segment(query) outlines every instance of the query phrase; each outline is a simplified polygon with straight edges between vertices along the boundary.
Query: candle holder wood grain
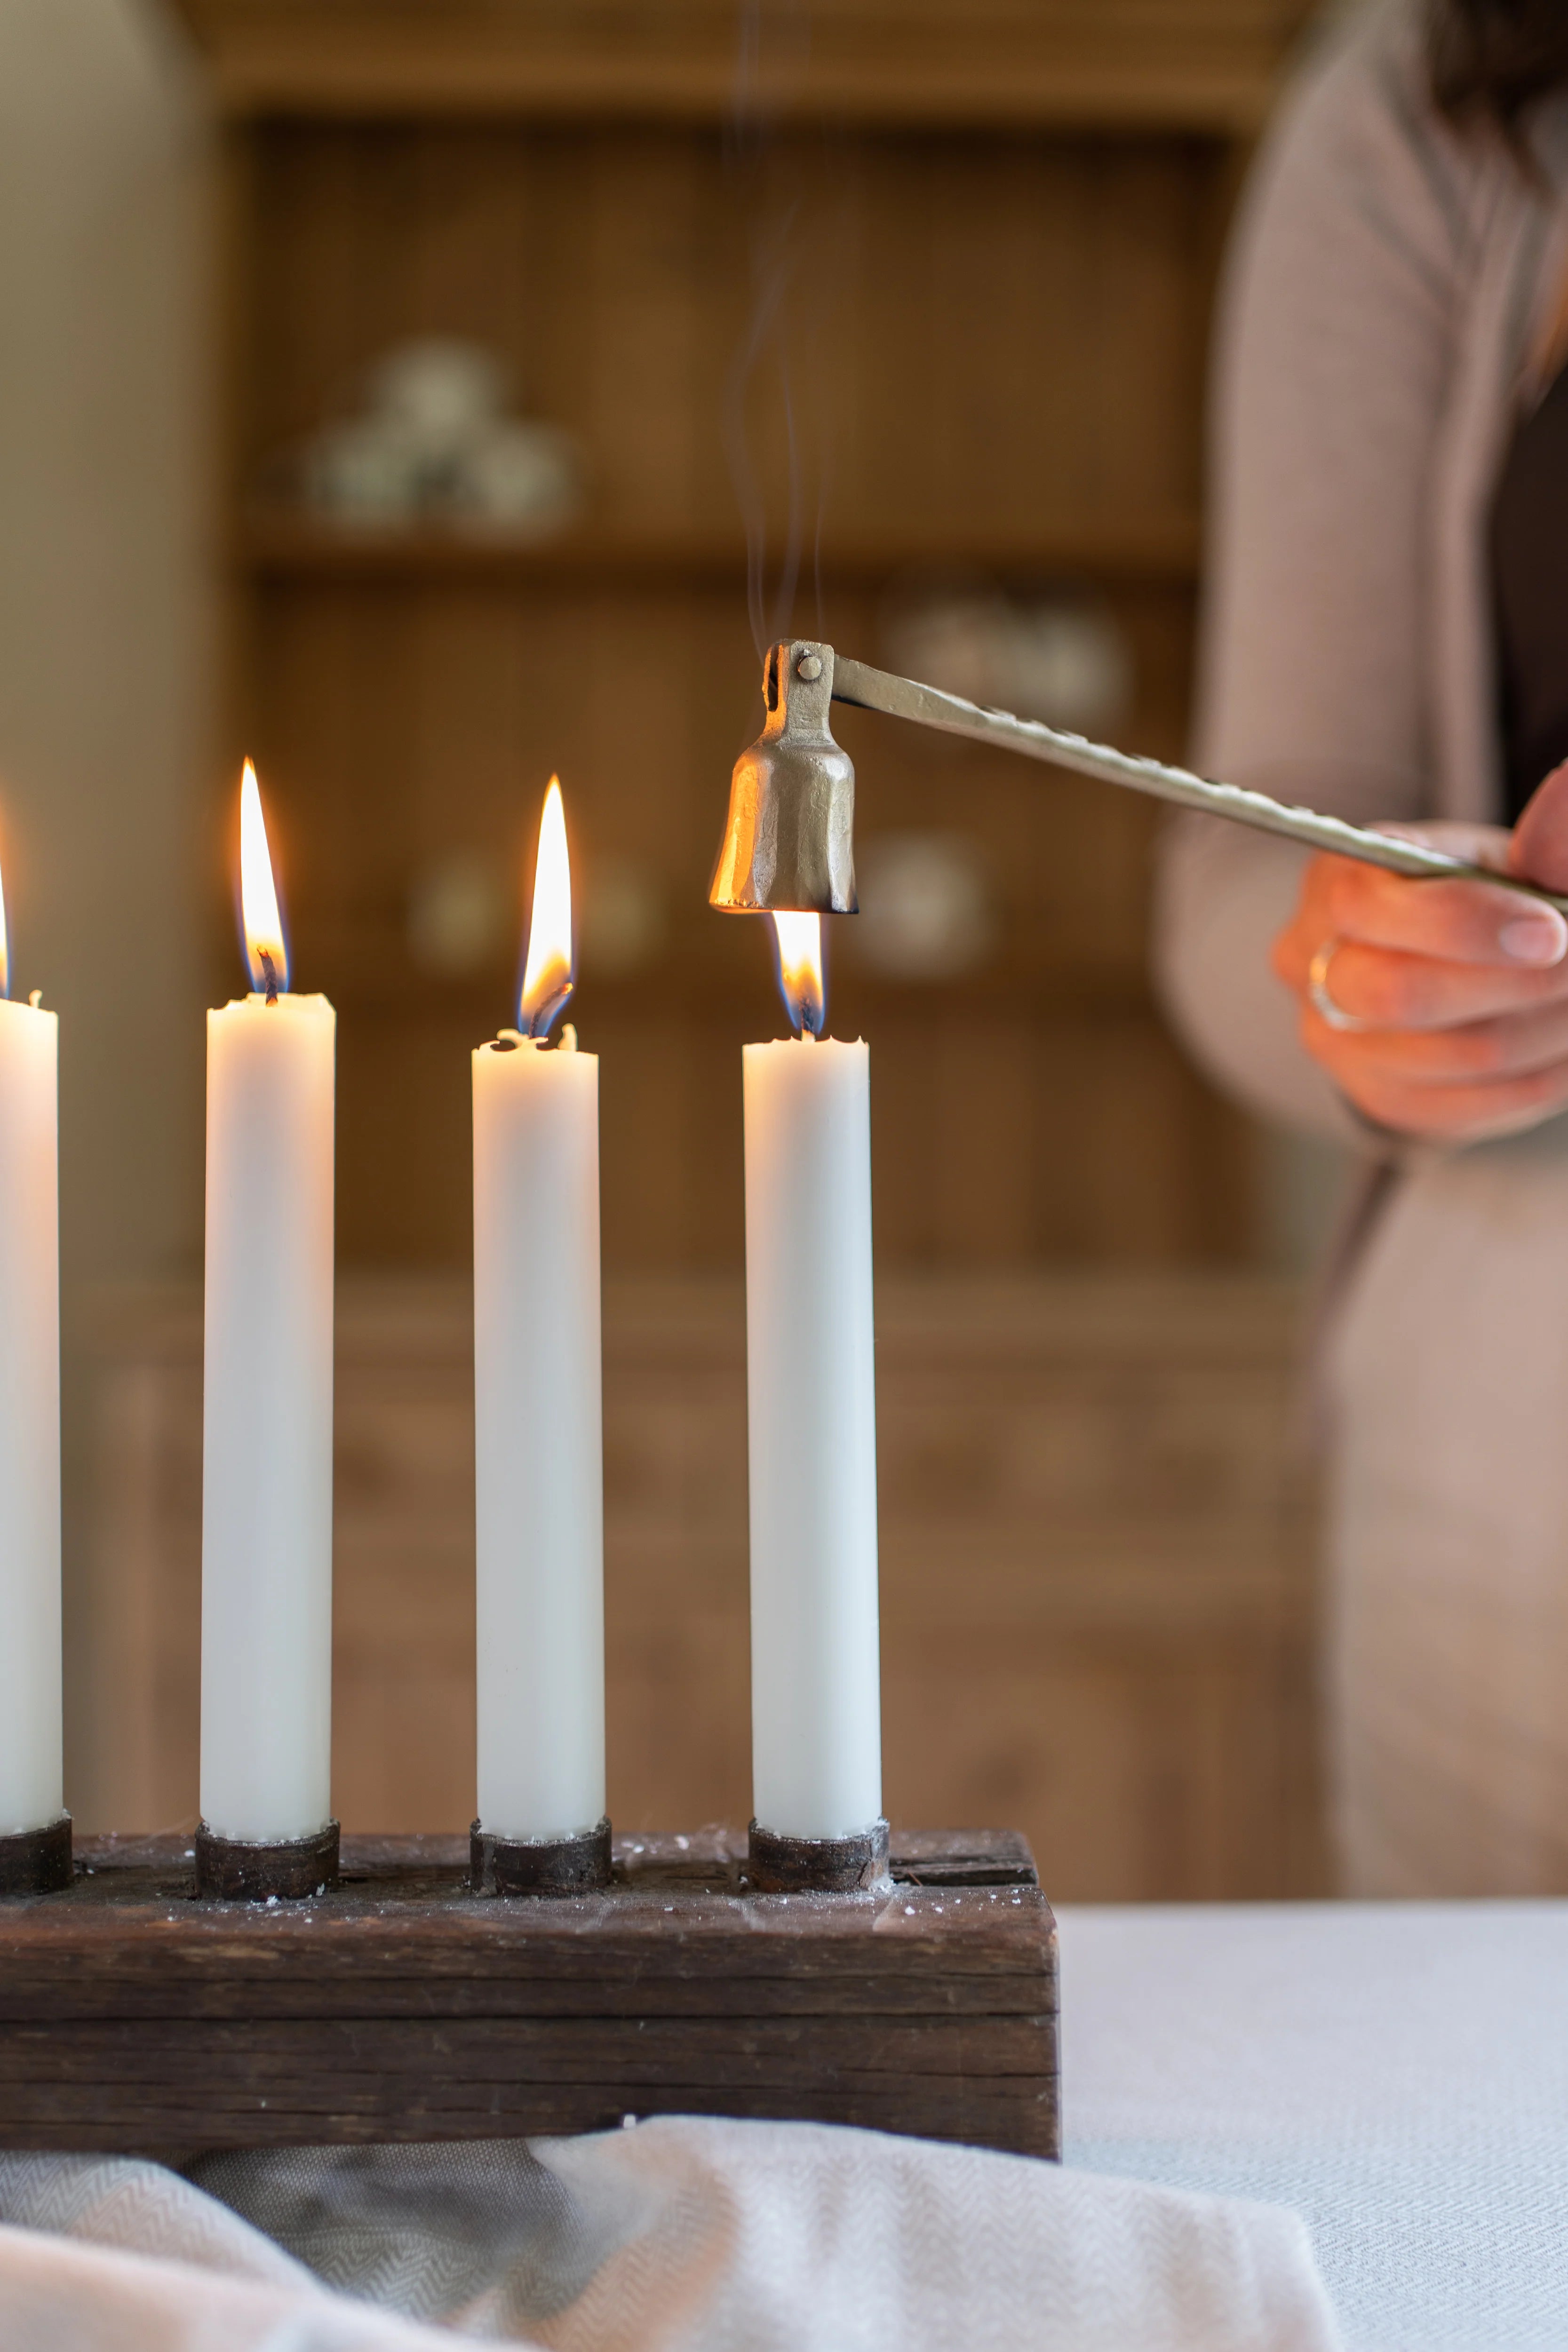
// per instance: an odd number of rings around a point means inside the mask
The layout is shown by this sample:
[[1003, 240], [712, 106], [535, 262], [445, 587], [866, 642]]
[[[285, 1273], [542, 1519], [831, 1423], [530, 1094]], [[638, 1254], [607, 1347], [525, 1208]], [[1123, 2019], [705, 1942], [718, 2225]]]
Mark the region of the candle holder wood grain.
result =
[[468, 1842], [455, 1838], [343, 1839], [338, 1890], [306, 1902], [240, 1904], [195, 1896], [194, 1840], [80, 1839], [74, 1886], [0, 1908], [0, 2147], [184, 2154], [218, 2147], [447, 2140], [588, 2131], [658, 2113], [825, 2120], [1049, 2156], [1059, 2154], [1057, 1933], [1025, 1840], [1010, 1833], [895, 1835], [887, 1888], [861, 1894], [764, 1894], [750, 1883], [744, 1838], [708, 1832], [685, 1837], [619, 1838], [610, 1888], [546, 1900], [487, 1898], [469, 1892]]

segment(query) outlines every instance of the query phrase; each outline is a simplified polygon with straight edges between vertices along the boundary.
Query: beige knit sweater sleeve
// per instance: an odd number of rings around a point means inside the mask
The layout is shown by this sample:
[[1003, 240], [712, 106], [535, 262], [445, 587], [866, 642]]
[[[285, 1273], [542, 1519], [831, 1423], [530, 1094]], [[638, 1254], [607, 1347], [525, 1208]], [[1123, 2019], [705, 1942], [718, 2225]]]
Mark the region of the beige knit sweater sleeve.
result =
[[[1414, 816], [1434, 808], [1427, 709], [1433, 488], [1473, 198], [1458, 144], [1426, 105], [1415, 7], [1397, 5], [1363, 16], [1315, 62], [1288, 103], [1254, 174], [1231, 252], [1217, 330], [1209, 460], [1210, 531], [1194, 762], [1205, 772], [1362, 821]], [[1163, 845], [1154, 958], [1167, 1011], [1196, 1056], [1223, 1086], [1270, 1118], [1352, 1139], [1358, 1133], [1331, 1087], [1297, 1043], [1294, 1001], [1268, 971], [1268, 944], [1292, 906], [1304, 853], [1215, 819], [1187, 817], [1172, 824]]]

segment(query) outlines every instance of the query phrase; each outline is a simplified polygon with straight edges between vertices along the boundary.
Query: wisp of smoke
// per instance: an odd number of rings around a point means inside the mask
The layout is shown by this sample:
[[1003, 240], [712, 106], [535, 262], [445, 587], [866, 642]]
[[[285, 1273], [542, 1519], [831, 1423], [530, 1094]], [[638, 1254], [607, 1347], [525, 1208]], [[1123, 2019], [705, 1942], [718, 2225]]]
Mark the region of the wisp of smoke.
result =
[[[792, 370], [792, 331], [799, 303], [802, 205], [798, 158], [786, 157], [774, 172], [774, 143], [762, 89], [764, 19], [763, 0], [742, 0], [735, 85], [725, 147], [733, 173], [745, 178], [753, 298], [748, 325], [727, 375], [723, 410], [723, 444], [746, 535], [748, 613], [759, 660], [768, 644], [790, 632], [805, 543], [805, 463]], [[775, 376], [787, 471], [784, 543], [775, 583], [768, 591], [767, 503], [752, 454], [747, 404], [757, 383]], [[794, 72], [805, 69], [810, 27], [802, 0], [785, 0], [767, 15], [768, 30]], [[818, 458], [811, 555], [817, 634], [822, 634], [821, 543], [827, 468], [825, 451]]]

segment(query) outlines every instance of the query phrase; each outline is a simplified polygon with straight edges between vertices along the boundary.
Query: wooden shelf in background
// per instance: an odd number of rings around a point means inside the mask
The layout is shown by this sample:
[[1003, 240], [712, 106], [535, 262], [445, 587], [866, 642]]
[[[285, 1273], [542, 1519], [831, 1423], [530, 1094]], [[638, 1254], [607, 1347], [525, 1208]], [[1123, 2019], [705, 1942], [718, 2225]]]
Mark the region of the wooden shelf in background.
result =
[[[308, 516], [266, 515], [246, 522], [234, 551], [237, 564], [252, 576], [271, 580], [326, 578], [417, 584], [444, 580], [558, 586], [729, 585], [745, 581], [746, 548], [734, 532], [591, 526], [543, 539], [450, 529], [347, 530]], [[1076, 574], [1109, 581], [1186, 583], [1196, 578], [1201, 536], [1198, 517], [1178, 514], [1122, 520], [1064, 517], [1012, 532], [930, 530], [824, 541], [823, 574], [839, 582], [877, 583], [906, 572], [943, 571], [1025, 579]], [[769, 537], [770, 559], [776, 562], [779, 537]], [[809, 552], [802, 574], [810, 578]]]
[[[751, 105], [774, 119], [828, 119], [874, 129], [1121, 129], [1233, 136], [1254, 133], [1269, 108], [1280, 49], [1308, 12], [1304, 0], [840, 0], [811, 10], [809, 42], [763, 17]], [[578, 0], [568, 9], [528, 0], [176, 0], [180, 12], [209, 61], [218, 105], [230, 115], [610, 119], [720, 123], [737, 110], [737, 16], [731, 0]]]
[[[589, 931], [579, 1013], [605, 1055], [605, 1244], [611, 1263], [674, 1268], [741, 1248], [735, 1046], [779, 1024], [764, 950], [701, 910], [730, 768], [757, 722], [744, 541], [725, 426], [757, 311], [757, 241], [795, 222], [775, 341], [793, 353], [789, 415], [770, 341], [742, 400], [754, 507], [768, 518], [768, 619], [779, 604], [779, 519], [795, 495], [823, 528], [823, 631], [875, 660], [885, 599], [970, 578], [1025, 598], [1076, 589], [1111, 607], [1135, 683], [1127, 748], [1173, 757], [1184, 742], [1199, 568], [1203, 368], [1215, 268], [1249, 128], [1263, 108], [1302, 0], [763, 0], [738, 14], [734, 0], [180, 0], [220, 115], [223, 433], [216, 438], [228, 746], [259, 755], [290, 881], [303, 982], [329, 988], [343, 1014], [338, 1231], [347, 1257], [416, 1264], [460, 1256], [471, 1217], [460, 1132], [468, 1049], [515, 999], [510, 955], [463, 984], [412, 972], [405, 914], [473, 855], [516, 865], [527, 793], [558, 769], [578, 814], [584, 902], [621, 859], [667, 906], [670, 966], [601, 982]], [[963, 830], [995, 877], [1005, 952], [956, 990], [879, 982], [847, 950], [833, 978], [835, 1023], [878, 1038], [879, 1242], [911, 1260], [1236, 1254], [1247, 1245], [1252, 1158], [1238, 1119], [1184, 1068], [1143, 977], [1153, 805], [1007, 756], [844, 713], [843, 742], [860, 766], [862, 829]], [[591, 501], [558, 537], [356, 530], [290, 502], [300, 479], [267, 462], [360, 398], [379, 354], [430, 334], [471, 340], [497, 355], [519, 404], [579, 436]], [[742, 27], [761, 37], [755, 164], [737, 170], [731, 100]], [[233, 939], [214, 924], [214, 990], [235, 986]], [[808, 562], [795, 612], [816, 611]]]

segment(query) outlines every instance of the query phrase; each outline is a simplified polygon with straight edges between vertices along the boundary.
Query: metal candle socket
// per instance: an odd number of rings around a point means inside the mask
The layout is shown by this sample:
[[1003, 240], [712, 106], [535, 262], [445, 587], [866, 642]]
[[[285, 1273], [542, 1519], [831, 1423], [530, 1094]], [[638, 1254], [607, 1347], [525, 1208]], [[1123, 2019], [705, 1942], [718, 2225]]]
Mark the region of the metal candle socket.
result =
[[0, 1897], [37, 1895], [59, 1891], [71, 1886], [74, 1874], [71, 1817], [66, 1812], [55, 1822], [39, 1828], [0, 1836]]
[[195, 1889], [198, 1899], [217, 1899], [238, 1902], [308, 1901], [338, 1885], [340, 1874], [340, 1828], [335, 1819], [318, 1833], [302, 1839], [268, 1843], [234, 1840], [216, 1834], [204, 1822], [198, 1827], [195, 1840]]
[[1416, 877], [1488, 879], [1539, 898], [1568, 915], [1568, 899], [1453, 857], [1425, 845], [1374, 832], [1236, 786], [1210, 782], [1179, 768], [1131, 755], [1035, 721], [984, 709], [921, 683], [886, 674], [812, 641], [784, 641], [769, 648], [763, 682], [768, 715], [763, 736], [735, 763], [728, 822], [710, 893], [710, 904], [725, 911], [853, 912], [856, 906], [853, 867], [853, 767], [830, 733], [829, 705], [835, 700], [1006, 749], [1189, 808], [1229, 819], [1302, 845]]
[[607, 1816], [590, 1831], [556, 1839], [525, 1840], [504, 1839], [486, 1832], [477, 1820], [470, 1831], [469, 1888], [474, 1895], [560, 1896], [579, 1895], [609, 1886], [612, 1879], [612, 1834]]
[[748, 1832], [747, 1878], [758, 1892], [767, 1894], [806, 1892], [856, 1894], [882, 1892], [889, 1887], [889, 1833], [888, 1821], [880, 1819], [864, 1832], [834, 1839], [802, 1839], [762, 1828], [753, 1819]]

